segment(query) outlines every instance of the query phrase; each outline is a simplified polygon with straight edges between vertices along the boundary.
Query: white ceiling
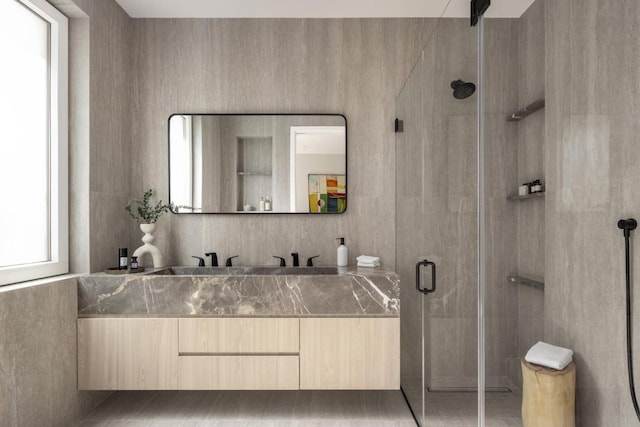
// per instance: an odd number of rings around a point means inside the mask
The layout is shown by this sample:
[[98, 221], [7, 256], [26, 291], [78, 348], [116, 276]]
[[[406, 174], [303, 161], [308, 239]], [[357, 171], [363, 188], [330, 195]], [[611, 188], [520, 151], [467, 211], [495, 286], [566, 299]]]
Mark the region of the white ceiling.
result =
[[[116, 0], [131, 17], [138, 18], [345, 18], [390, 17], [469, 17], [469, 0], [300, 0]], [[492, 0], [492, 5], [487, 13], [486, 17], [519, 17], [535, 0]]]

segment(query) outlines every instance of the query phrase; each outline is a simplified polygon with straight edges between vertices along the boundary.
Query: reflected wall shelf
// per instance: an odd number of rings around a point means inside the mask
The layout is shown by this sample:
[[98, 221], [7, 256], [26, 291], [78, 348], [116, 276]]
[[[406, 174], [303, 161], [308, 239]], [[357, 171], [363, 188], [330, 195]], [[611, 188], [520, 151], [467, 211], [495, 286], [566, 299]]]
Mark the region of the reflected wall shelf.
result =
[[263, 136], [257, 137], [254, 136], [250, 137], [237, 137], [237, 152], [236, 185], [237, 190], [236, 201], [236, 212], [244, 212], [244, 204], [248, 204], [252, 206], [259, 206], [259, 201], [263, 198], [273, 194], [273, 136]]
[[525, 195], [521, 196], [517, 194], [513, 194], [508, 196], [507, 199], [510, 200], [522, 200], [533, 199], [544, 198], [545, 194], [544, 190], [543, 192], [530, 193], [530, 194]]
[[238, 175], [247, 176], [253, 176], [251, 175], [260, 176], [272, 176], [272, 173], [270, 172], [254, 172], [242, 171], [238, 171], [237, 173]]
[[507, 276], [507, 280], [511, 283], [525, 285], [536, 289], [543, 290], [545, 286], [544, 282], [520, 276], [515, 275]]
[[530, 104], [523, 108], [513, 113], [506, 118], [507, 121], [519, 121], [523, 119], [537, 111], [545, 107], [545, 98], [539, 99]]

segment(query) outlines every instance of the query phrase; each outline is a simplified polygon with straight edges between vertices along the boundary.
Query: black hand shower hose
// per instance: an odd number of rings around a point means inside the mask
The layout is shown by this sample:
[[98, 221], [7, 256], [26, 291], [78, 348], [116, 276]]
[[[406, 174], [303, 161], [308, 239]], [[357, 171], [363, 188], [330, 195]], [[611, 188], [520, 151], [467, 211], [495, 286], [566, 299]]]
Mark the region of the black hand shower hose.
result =
[[640, 410], [637, 399], [635, 390], [633, 370], [632, 347], [632, 334], [631, 311], [631, 279], [630, 256], [630, 237], [631, 231], [637, 227], [637, 221], [634, 219], [621, 219], [618, 223], [618, 227], [624, 231], [625, 245], [626, 282], [626, 323], [627, 345], [627, 362], [629, 381], [630, 392], [636, 415], [640, 422]]

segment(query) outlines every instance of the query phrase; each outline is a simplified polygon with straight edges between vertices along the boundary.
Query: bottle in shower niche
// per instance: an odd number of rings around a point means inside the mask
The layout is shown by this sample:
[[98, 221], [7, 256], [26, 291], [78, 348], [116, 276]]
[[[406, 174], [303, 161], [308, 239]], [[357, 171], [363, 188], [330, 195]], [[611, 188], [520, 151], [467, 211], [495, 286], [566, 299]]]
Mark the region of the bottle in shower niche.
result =
[[259, 210], [260, 212], [264, 212], [265, 210], [265, 202], [264, 197], [261, 197], [260, 199], [259, 206]]
[[518, 192], [519, 196], [524, 196], [528, 195], [530, 190], [529, 183], [525, 183], [520, 186], [519, 187]]
[[119, 269], [122, 270], [126, 270], [128, 267], [128, 249], [126, 248], [119, 248]]
[[271, 211], [272, 209], [272, 204], [271, 200], [269, 196], [267, 196], [265, 200], [265, 211]]
[[534, 180], [531, 184], [531, 193], [540, 193], [544, 191], [544, 188], [542, 183], [541, 180], [537, 179], [539, 180]]

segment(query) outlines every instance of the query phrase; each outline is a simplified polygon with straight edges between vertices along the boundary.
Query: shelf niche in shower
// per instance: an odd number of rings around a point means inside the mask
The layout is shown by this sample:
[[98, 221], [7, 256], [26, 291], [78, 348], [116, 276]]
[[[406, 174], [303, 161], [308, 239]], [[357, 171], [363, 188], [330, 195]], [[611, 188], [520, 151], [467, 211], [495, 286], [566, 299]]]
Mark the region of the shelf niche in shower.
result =
[[518, 200], [522, 200], [535, 199], [544, 198], [545, 194], [544, 190], [541, 192], [532, 193], [525, 195], [513, 194], [508, 196], [507, 199], [511, 201]]
[[520, 121], [537, 111], [545, 107], [545, 99], [543, 98], [537, 100], [521, 109], [507, 116], [506, 121]]
[[507, 281], [514, 284], [517, 284], [531, 287], [536, 289], [543, 290], [545, 286], [543, 281], [541, 281], [521, 276], [515, 275], [507, 276]]

